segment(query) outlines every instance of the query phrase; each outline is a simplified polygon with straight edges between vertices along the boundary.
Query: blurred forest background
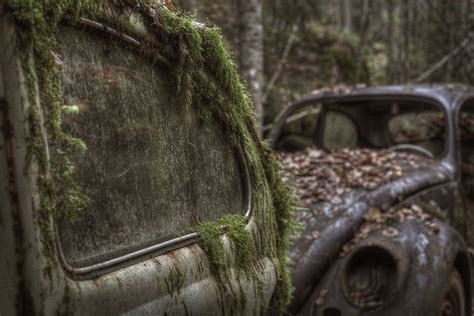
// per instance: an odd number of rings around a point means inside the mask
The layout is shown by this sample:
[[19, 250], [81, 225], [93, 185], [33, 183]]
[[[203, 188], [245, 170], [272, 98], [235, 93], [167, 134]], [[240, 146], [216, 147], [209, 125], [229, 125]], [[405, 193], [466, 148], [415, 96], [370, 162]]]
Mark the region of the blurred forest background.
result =
[[174, 0], [178, 9], [190, 12], [200, 21], [219, 26], [254, 99], [257, 115], [261, 124], [269, 124], [286, 105], [303, 94], [324, 86], [343, 84], [352, 85], [361, 84], [372, 85], [429, 82], [453, 82], [474, 83], [474, 0], [254, 0]]

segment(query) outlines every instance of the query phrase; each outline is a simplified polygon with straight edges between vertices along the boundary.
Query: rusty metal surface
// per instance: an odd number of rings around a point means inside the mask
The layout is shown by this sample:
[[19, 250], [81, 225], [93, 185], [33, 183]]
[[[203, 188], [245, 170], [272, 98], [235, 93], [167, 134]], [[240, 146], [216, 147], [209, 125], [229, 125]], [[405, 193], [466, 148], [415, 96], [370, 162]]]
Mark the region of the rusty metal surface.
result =
[[[441, 172], [438, 164], [428, 164], [419, 168], [405, 172], [407, 175], [398, 180], [388, 183], [373, 191], [362, 191], [350, 192], [343, 197], [343, 203], [335, 207], [329, 202], [324, 202], [313, 206], [300, 214], [299, 220], [305, 228], [290, 251], [290, 257], [294, 264], [293, 283], [295, 287], [295, 299], [293, 306], [297, 306], [307, 298], [314, 286], [324, 274], [326, 270], [338, 256], [342, 246], [352, 238], [359, 227], [364, 221], [364, 216], [369, 208], [375, 207], [386, 209], [406, 197], [424, 188], [432, 186], [448, 181], [450, 176], [445, 172]], [[319, 239], [306, 238], [317, 230], [320, 234]]]
[[[452, 265], [459, 253], [463, 253], [465, 246], [462, 236], [451, 227], [441, 221], [437, 221], [441, 231], [437, 234], [430, 234], [425, 225], [418, 221], [410, 221], [401, 224], [397, 227], [400, 233], [396, 238], [386, 237], [380, 232], [360, 243], [353, 251], [357, 250], [367, 245], [375, 244], [390, 249], [396, 257], [408, 260], [409, 271], [400, 272], [402, 279], [395, 297], [381, 308], [362, 312], [347, 300], [340, 281], [344, 274], [343, 267], [347, 257], [336, 260], [317, 287], [306, 301], [299, 313], [303, 315], [310, 314], [320, 316], [325, 308], [334, 307], [344, 311], [344, 315], [385, 315], [389, 316], [408, 315], [435, 315], [440, 306], [446, 285], [449, 281]], [[327, 294], [321, 299], [321, 291]]]
[[[181, 248], [163, 255], [152, 258], [93, 279], [80, 281], [68, 280], [70, 290], [71, 304], [76, 307], [73, 314], [80, 315], [97, 315], [108, 314], [112, 311], [116, 314], [139, 315], [178, 315], [193, 314], [197, 315], [212, 314], [221, 314], [223, 306], [228, 303], [227, 299], [220, 294], [218, 285], [211, 271], [207, 256], [197, 244]], [[260, 305], [268, 306], [276, 281], [276, 276], [273, 264], [269, 259], [263, 258], [259, 261], [259, 274], [265, 282], [263, 297], [265, 301], [258, 301], [258, 297], [252, 294], [257, 291], [256, 286], [250, 279], [239, 279], [232, 269], [231, 273], [232, 292], [239, 293], [243, 290], [247, 299], [246, 309], [242, 312], [246, 314], [258, 314]], [[226, 237], [225, 241], [226, 251], [232, 261], [237, 260], [232, 253], [229, 241]]]
[[[2, 287], [0, 294], [0, 314], [75, 314], [79, 315], [108, 314], [138, 314], [169, 315], [222, 313], [237, 295], [247, 302], [242, 314], [259, 314], [270, 302], [277, 280], [277, 271], [273, 261], [258, 253], [258, 280], [264, 285], [235, 272], [237, 258], [229, 240], [224, 237], [225, 257], [229, 266], [230, 281], [229, 292], [223, 293], [221, 281], [216, 278], [207, 256], [197, 244], [180, 244], [180, 249], [167, 249], [166, 254], [153, 251], [141, 254], [139, 258], [125, 258], [128, 262], [102, 267], [101, 275], [89, 275], [79, 278], [74, 272], [90, 272], [64, 268], [57, 260], [59, 248], [53, 245], [51, 253], [45, 254], [43, 228], [53, 231], [54, 227], [49, 221], [44, 228], [39, 227], [38, 216], [40, 208], [36, 182], [37, 176], [36, 165], [30, 167], [27, 155], [29, 124], [28, 116], [30, 104], [17, 48], [9, 39], [15, 30], [8, 19], [0, 19], [0, 108], [0, 126], [2, 130], [7, 120], [13, 124], [15, 138], [9, 140], [5, 132], [0, 135], [0, 247], [5, 260], [0, 261], [0, 283]], [[243, 163], [243, 175], [246, 188], [244, 205], [249, 221], [247, 228], [252, 231], [252, 236], [258, 238], [259, 232], [250, 208], [250, 187], [247, 166]], [[7, 141], [14, 152], [14, 160], [8, 161], [6, 146]], [[9, 183], [14, 181], [15, 187], [11, 189], [19, 195], [11, 199]], [[13, 205], [12, 200], [20, 200], [20, 205]], [[9, 113], [2, 110], [5, 102]]]

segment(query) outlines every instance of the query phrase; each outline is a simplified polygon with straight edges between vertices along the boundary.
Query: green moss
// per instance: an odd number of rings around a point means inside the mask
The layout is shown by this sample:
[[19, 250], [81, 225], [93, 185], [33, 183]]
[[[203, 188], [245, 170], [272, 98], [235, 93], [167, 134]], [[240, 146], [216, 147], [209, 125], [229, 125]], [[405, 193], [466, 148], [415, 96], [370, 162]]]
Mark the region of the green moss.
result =
[[215, 222], [202, 224], [192, 229], [199, 233], [198, 243], [204, 251], [208, 254], [213, 271], [223, 279], [228, 279], [228, 263], [226, 262], [224, 246], [222, 239], [222, 234], [225, 233], [230, 239], [235, 250], [235, 255], [237, 259], [236, 264], [237, 272], [245, 272], [246, 276], [255, 274], [254, 268], [256, 259], [250, 232], [246, 229], [247, 217], [236, 215], [229, 215], [221, 218]]
[[195, 227], [193, 230], [199, 233], [198, 243], [208, 256], [210, 260], [211, 267], [214, 273], [218, 277], [220, 281], [224, 280], [228, 280], [228, 274], [224, 245], [221, 239], [222, 232], [221, 225], [217, 223], [208, 223]]
[[[47, 141], [51, 148], [59, 148], [63, 145], [71, 150], [79, 149], [84, 151], [85, 145], [79, 140], [75, 139], [61, 130], [61, 111], [62, 107], [61, 86], [61, 70], [55, 63], [53, 52], [58, 46], [54, 34], [59, 19], [66, 13], [73, 13], [77, 15], [93, 7], [93, 1], [57, 1], [53, 3], [49, 1], [19, 1], [11, 0], [8, 4], [11, 13], [17, 24], [18, 31], [16, 35], [17, 45], [22, 48], [23, 70], [26, 81], [30, 106], [29, 120], [30, 126], [29, 157], [36, 160], [40, 172], [39, 185], [41, 192], [41, 212], [38, 217], [43, 226], [49, 226], [49, 216], [44, 215], [45, 211], [49, 214], [53, 213], [58, 217], [76, 217], [81, 208], [85, 206], [87, 199], [73, 180], [74, 167], [70, 161], [67, 154], [58, 149], [47, 154], [45, 145]], [[48, 131], [48, 138], [44, 139], [43, 126], [43, 120]]]
[[[175, 14], [153, 1], [141, 0], [135, 8], [150, 19], [150, 31], [154, 32], [161, 46], [154, 48], [158, 60], [164, 60], [174, 74], [176, 93], [179, 101], [186, 107], [196, 106], [203, 120], [214, 119], [219, 122], [234, 146], [242, 150], [247, 161], [252, 187], [252, 205], [258, 230], [254, 245], [250, 233], [245, 229], [246, 218], [238, 216], [227, 216], [214, 223], [208, 223], [198, 227], [200, 245], [209, 256], [213, 272], [220, 281], [221, 296], [232, 302], [231, 311], [236, 314], [245, 303], [241, 286], [238, 294], [229, 285], [228, 264], [221, 238], [222, 233], [227, 233], [237, 254], [236, 262], [238, 278], [254, 278], [258, 296], [263, 294], [262, 285], [256, 274], [257, 254], [275, 260], [278, 276], [278, 283], [273, 300], [282, 314], [291, 297], [291, 286], [287, 264], [289, 237], [295, 228], [293, 216], [294, 202], [291, 190], [285, 186], [278, 176], [278, 163], [268, 146], [261, 143], [256, 132], [255, 116], [250, 99], [240, 79], [233, 61], [224, 45], [220, 31], [214, 27], [198, 27], [191, 18], [181, 13]], [[18, 26], [17, 39], [23, 53], [23, 65], [29, 93], [31, 137], [29, 152], [32, 160], [36, 161], [39, 166], [42, 209], [40, 215], [44, 237], [43, 243], [50, 254], [55, 253], [51, 235], [51, 215], [74, 219], [87, 204], [87, 198], [74, 180], [74, 166], [69, 158], [72, 153], [86, 150], [85, 144], [61, 130], [61, 115], [70, 115], [71, 109], [63, 104], [61, 94], [61, 71], [52, 52], [59, 48], [55, 36], [58, 23], [66, 14], [71, 17], [85, 16], [92, 17], [100, 10], [98, 2], [90, 0], [9, 0], [7, 7]], [[48, 156], [46, 152], [46, 141], [54, 151]], [[43, 120], [49, 137], [44, 139]], [[113, 1], [119, 6], [121, 1]]]

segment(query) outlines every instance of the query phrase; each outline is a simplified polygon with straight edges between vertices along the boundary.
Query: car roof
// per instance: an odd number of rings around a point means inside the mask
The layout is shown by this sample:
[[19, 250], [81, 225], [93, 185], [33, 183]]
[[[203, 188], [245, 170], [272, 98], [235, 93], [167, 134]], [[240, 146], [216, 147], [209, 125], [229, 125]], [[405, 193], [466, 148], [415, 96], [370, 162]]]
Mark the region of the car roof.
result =
[[464, 84], [451, 83], [449, 84], [413, 84], [371, 87], [357, 86], [353, 87], [341, 86], [326, 89], [316, 90], [302, 98], [308, 100], [314, 99], [362, 97], [381, 96], [386, 96], [423, 97], [437, 100], [445, 106], [449, 108], [454, 108], [457, 104], [457, 100], [466, 98], [467, 97], [474, 97], [474, 87]]

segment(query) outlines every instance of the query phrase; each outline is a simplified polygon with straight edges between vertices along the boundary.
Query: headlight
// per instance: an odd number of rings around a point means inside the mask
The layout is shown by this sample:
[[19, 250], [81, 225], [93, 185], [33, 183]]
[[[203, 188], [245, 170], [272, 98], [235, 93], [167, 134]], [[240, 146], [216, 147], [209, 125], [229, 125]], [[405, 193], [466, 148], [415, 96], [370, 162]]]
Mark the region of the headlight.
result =
[[396, 294], [400, 285], [400, 269], [394, 256], [391, 252], [379, 246], [365, 246], [353, 252], [347, 259], [343, 267], [343, 273], [342, 277], [343, 287], [347, 299], [361, 309], [373, 309], [382, 306], [391, 300]]

